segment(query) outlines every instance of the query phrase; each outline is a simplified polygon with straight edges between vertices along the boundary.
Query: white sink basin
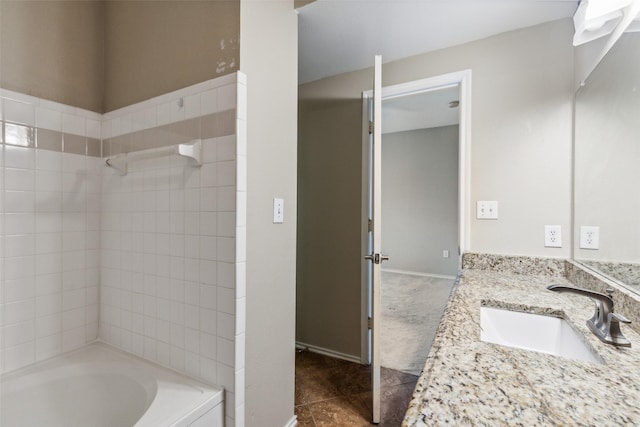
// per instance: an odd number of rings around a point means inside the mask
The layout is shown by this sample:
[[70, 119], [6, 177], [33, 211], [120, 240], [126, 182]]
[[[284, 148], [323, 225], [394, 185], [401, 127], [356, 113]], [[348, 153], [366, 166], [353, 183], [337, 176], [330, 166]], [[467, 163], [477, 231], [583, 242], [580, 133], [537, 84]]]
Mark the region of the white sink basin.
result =
[[481, 331], [481, 340], [486, 342], [533, 351], [599, 364], [604, 363], [583, 340], [579, 334], [572, 328], [566, 320], [555, 317], [487, 307], [481, 307], [480, 319]]

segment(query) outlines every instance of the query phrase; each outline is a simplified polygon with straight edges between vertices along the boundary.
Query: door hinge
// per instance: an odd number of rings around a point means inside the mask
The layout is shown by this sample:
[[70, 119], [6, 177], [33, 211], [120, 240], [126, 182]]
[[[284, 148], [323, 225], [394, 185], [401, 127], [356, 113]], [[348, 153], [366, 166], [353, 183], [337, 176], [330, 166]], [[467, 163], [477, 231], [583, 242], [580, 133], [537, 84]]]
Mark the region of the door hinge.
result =
[[368, 231], [371, 232], [373, 231], [373, 220], [369, 219], [368, 222]]
[[368, 317], [367, 321], [367, 325], [368, 329], [372, 329], [373, 327], [373, 321], [371, 317]]
[[368, 128], [369, 134], [372, 134], [373, 133], [374, 125], [372, 121], [369, 121]]

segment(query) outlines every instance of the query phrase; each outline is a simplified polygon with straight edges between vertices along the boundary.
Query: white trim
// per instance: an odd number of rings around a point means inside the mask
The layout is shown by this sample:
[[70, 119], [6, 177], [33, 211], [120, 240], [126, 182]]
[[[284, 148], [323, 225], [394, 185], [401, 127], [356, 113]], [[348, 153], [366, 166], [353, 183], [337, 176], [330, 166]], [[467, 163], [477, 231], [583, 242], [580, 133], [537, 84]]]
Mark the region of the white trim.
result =
[[359, 357], [335, 351], [312, 345], [297, 341], [296, 342], [295, 347], [299, 350], [308, 350], [308, 351], [348, 361], [358, 363], [362, 363]]
[[294, 427], [298, 425], [297, 418], [297, 417], [295, 414], [285, 425], [284, 427]]
[[442, 279], [448, 279], [455, 280], [457, 276], [443, 275], [435, 274], [419, 272], [402, 270], [394, 269], [389, 269], [383, 268], [382, 271], [385, 272], [403, 274], [416, 276], [427, 277]]
[[[458, 85], [460, 89], [460, 99], [459, 112], [460, 116], [459, 131], [459, 210], [461, 218], [459, 220], [459, 256], [470, 249], [470, 228], [471, 158], [471, 90], [472, 70], [468, 69], [461, 71], [455, 72], [395, 85], [383, 87], [382, 99], [386, 100], [408, 95], [428, 92]], [[373, 92], [370, 90], [363, 92], [363, 103], [371, 97]]]
[[369, 324], [368, 320], [369, 312], [368, 289], [368, 270], [369, 262], [364, 259], [364, 255], [369, 253], [368, 240], [368, 216], [369, 182], [368, 178], [369, 160], [369, 128], [368, 123], [372, 118], [370, 115], [370, 98], [363, 93], [362, 104], [362, 163], [361, 220], [361, 296], [361, 358], [360, 363], [365, 364], [370, 364], [369, 345]]
[[462, 266], [462, 254], [470, 250], [470, 232], [471, 210], [471, 140], [472, 134], [471, 130], [472, 122], [471, 110], [472, 92], [472, 72], [470, 69], [458, 73], [460, 80], [460, 101], [459, 148], [459, 213], [461, 217], [459, 220], [459, 238], [460, 242], [459, 253], [459, 266]]

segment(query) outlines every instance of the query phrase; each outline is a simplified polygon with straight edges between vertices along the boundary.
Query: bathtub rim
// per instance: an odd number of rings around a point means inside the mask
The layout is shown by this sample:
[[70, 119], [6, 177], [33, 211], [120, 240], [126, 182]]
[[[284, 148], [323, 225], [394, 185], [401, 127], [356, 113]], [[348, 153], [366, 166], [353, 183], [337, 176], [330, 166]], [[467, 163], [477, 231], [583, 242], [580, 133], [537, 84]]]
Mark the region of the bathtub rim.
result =
[[[212, 409], [219, 405], [223, 411], [224, 389], [220, 386], [208, 384], [189, 376], [184, 373], [130, 353], [99, 340], [96, 340], [81, 347], [37, 362], [18, 369], [0, 374], [0, 384], [4, 385], [10, 381], [43, 373], [61, 368], [57, 365], [63, 361], [78, 362], [77, 358], [82, 359], [84, 353], [90, 356], [93, 352], [99, 360], [89, 359], [99, 365], [106, 362], [102, 358], [114, 357], [121, 363], [125, 361], [132, 363], [134, 368], [142, 366], [148, 371], [141, 374], [131, 375], [123, 374], [129, 378], [147, 375], [156, 382], [157, 391], [142, 417], [136, 422], [135, 427], [155, 427], [159, 425], [158, 417], [165, 417], [162, 421], [166, 421], [166, 426], [186, 426], [192, 423]], [[176, 381], [181, 385], [199, 391], [201, 396], [190, 401], [189, 407], [181, 408], [185, 411], [177, 412], [170, 419], [166, 418], [166, 408], [158, 406], [171, 397], [168, 390], [161, 387]], [[141, 384], [147, 390], [149, 385]], [[195, 394], [192, 389], [190, 393]]]

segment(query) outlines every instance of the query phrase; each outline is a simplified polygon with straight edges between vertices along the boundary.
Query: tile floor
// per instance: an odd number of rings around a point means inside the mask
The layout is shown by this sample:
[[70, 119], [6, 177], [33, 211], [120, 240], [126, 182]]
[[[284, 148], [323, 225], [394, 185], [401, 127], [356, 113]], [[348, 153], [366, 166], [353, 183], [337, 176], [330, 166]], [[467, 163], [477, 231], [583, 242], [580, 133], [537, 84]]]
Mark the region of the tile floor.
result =
[[[370, 426], [371, 408], [371, 374], [370, 367], [306, 351], [296, 352], [295, 407], [299, 427], [319, 427], [323, 426], [340, 427], [349, 427]], [[381, 422], [378, 426], [391, 427], [400, 426], [418, 378], [417, 376], [390, 369], [382, 368], [381, 377], [382, 388], [381, 393]]]

